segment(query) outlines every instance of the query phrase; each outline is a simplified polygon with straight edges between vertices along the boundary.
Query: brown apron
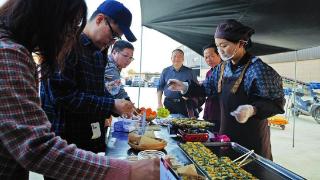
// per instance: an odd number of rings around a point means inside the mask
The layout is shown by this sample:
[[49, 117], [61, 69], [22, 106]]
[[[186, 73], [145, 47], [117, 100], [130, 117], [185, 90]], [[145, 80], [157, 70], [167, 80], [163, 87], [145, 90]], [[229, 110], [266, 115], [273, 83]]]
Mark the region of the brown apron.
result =
[[254, 152], [268, 159], [272, 160], [271, 148], [270, 139], [270, 130], [266, 119], [257, 119], [255, 116], [251, 117], [245, 124], [238, 123], [234, 117], [230, 115], [230, 112], [236, 110], [238, 106], [247, 104], [251, 104], [249, 96], [245, 93], [243, 81], [247, 67], [250, 66], [250, 59], [243, 69], [243, 71], [239, 77], [223, 77], [224, 66], [221, 69], [221, 73], [219, 83], [220, 88], [219, 99], [221, 111], [221, 122], [220, 133], [225, 134], [229, 136], [232, 142], [235, 142], [245, 147], [250, 150], [254, 150]]

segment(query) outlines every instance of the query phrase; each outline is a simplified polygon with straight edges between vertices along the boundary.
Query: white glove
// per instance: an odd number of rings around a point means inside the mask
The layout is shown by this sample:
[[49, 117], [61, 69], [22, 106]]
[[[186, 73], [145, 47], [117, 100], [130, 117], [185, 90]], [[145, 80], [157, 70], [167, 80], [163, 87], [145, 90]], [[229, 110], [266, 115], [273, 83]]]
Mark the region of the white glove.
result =
[[168, 85], [168, 89], [172, 91], [179, 91], [182, 93], [180, 94], [185, 94], [187, 91], [189, 86], [187, 82], [183, 82], [176, 79], [169, 79], [167, 83]]
[[246, 123], [250, 117], [251, 117], [256, 114], [254, 106], [250, 105], [240, 105], [236, 110], [230, 113], [231, 115], [235, 117], [236, 120], [240, 123]]

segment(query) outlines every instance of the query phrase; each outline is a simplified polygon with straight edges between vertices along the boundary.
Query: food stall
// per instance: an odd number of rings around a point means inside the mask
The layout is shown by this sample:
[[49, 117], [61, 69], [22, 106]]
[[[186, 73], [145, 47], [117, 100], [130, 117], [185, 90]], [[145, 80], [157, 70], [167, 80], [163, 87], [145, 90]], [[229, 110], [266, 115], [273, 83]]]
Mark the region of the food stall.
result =
[[[157, 152], [157, 157], [168, 155], [172, 161], [172, 166], [184, 166], [194, 164], [199, 177], [195, 179], [205, 179], [228, 178], [232, 177], [236, 178], [257, 179], [304, 179], [304, 178], [277, 164], [260, 156], [236, 143], [232, 142], [210, 142], [215, 138], [212, 138], [212, 134], [208, 131], [206, 139], [203, 139], [204, 132], [198, 132], [202, 136], [197, 136], [197, 132], [193, 134], [195, 138], [186, 139], [183, 137], [185, 130], [183, 133], [179, 127], [177, 132], [172, 122], [173, 121], [178, 120], [178, 122], [187, 121], [186, 119], [176, 119], [169, 122], [165, 123], [155, 129], [155, 125], [150, 126], [146, 124], [145, 134], [148, 134], [148, 128], [152, 130], [152, 135], [154, 132], [155, 139], [165, 141], [165, 145], [158, 151], [151, 151], [151, 155], [147, 153], [150, 151], [143, 151], [129, 143], [130, 139], [135, 138], [142, 141], [143, 137], [139, 129], [131, 133], [116, 131], [113, 125], [107, 130], [107, 144], [106, 155], [109, 156], [121, 159], [135, 160], [147, 158], [151, 158], [153, 152]], [[208, 124], [203, 121], [199, 121], [197, 127], [200, 125], [203, 129]], [[182, 126], [188, 127], [195, 126], [193, 122], [190, 121]], [[156, 122], [162, 122], [159, 118]]]

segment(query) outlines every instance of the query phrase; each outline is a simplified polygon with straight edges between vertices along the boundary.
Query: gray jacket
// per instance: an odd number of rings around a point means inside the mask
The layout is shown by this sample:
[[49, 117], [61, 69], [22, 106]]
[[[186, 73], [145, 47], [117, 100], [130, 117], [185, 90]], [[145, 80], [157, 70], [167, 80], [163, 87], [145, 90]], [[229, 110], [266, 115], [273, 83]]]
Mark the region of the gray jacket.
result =
[[[119, 68], [118, 67], [115, 61], [112, 56], [113, 55], [109, 55], [108, 58], [108, 62], [105, 68], [105, 79], [104, 77], [105, 84], [112, 81], [116, 80], [120, 80], [121, 78], [121, 69]], [[118, 94], [112, 96], [115, 98], [118, 99], [130, 99], [127, 93], [124, 88], [123, 84], [122, 83]], [[106, 91], [108, 92], [107, 88]]]

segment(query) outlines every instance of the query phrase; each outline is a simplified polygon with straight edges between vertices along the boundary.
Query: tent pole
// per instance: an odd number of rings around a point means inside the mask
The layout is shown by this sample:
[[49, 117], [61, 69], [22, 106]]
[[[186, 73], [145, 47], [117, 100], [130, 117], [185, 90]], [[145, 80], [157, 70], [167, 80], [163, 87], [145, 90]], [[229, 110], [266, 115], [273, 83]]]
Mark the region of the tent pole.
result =
[[199, 71], [199, 75], [201, 81], [202, 79], [202, 72], [201, 74], [202, 70], [202, 58], [201, 55], [199, 59], [200, 59]]
[[[143, 42], [143, 27], [141, 24], [141, 29], [140, 44], [140, 64], [139, 69], [140, 79], [142, 79], [141, 74], [142, 76], [141, 72], [142, 74], [141, 70], [142, 72], [142, 54], [143, 50], [142, 52]], [[140, 108], [140, 98], [141, 86], [139, 82], [138, 93], [138, 108]]]
[[[294, 108], [295, 108], [296, 108], [296, 102], [295, 100], [297, 87], [297, 67], [298, 55], [298, 51], [295, 51], [295, 60], [294, 69], [295, 67], [294, 73], [294, 77], [295, 83], [294, 81], [293, 96], [293, 102]], [[293, 119], [293, 134], [292, 145], [293, 149], [295, 145], [295, 124], [296, 120], [295, 111], [297, 110], [295, 109], [294, 110]]]

